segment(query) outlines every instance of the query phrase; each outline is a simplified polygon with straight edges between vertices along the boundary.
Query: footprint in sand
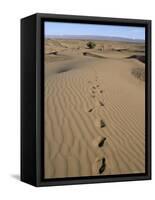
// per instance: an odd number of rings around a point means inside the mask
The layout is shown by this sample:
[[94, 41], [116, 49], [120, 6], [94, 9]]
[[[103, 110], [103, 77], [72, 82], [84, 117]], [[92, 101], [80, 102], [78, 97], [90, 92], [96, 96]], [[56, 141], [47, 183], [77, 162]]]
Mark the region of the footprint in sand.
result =
[[95, 86], [99, 88], [99, 85]]
[[102, 120], [100, 120], [100, 128], [102, 128], [106, 126], [104, 121]]
[[98, 147], [103, 147], [106, 140], [106, 136], [105, 138], [104, 136], [98, 144]]
[[104, 106], [104, 103], [101, 101], [99, 101], [99, 105], [102, 106]]
[[101, 174], [105, 171], [106, 165], [106, 159], [104, 158], [102, 158], [101, 163], [101, 165], [99, 169], [99, 174]]
[[90, 96], [95, 96], [96, 91], [92, 89], [90, 91]]
[[100, 90], [100, 93], [103, 93], [103, 90]]
[[104, 128], [106, 126], [105, 122], [101, 119], [102, 120], [97, 120], [95, 121], [95, 125], [100, 128]]
[[[95, 104], [97, 105], [93, 108], [91, 108], [87, 111], [90, 112], [91, 112], [96, 108], [98, 107], [96, 106], [104, 106], [104, 103], [101, 101], [99, 101]], [[91, 97], [95, 98], [95, 95], [91, 95]]]
[[87, 111], [90, 112], [91, 112], [95, 109], [93, 108], [92, 108]]
[[104, 146], [106, 139], [106, 137], [100, 136], [99, 136], [93, 140], [93, 143], [94, 147], [98, 148], [99, 147], [100, 148]]
[[93, 166], [93, 170], [94, 174], [103, 174], [104, 170], [105, 172], [106, 164], [106, 160], [103, 156], [102, 158], [97, 158], [95, 161], [94, 165]]

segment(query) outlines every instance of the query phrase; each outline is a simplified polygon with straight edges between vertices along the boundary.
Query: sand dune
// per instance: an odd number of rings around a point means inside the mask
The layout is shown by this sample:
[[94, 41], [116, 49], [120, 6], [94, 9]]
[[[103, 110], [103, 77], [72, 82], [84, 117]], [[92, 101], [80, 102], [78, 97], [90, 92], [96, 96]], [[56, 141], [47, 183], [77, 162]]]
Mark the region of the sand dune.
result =
[[[107, 59], [102, 59], [92, 56], [82, 56], [86, 50], [84, 45], [85, 41], [54, 41], [50, 40], [45, 43], [46, 53], [56, 48], [58, 55], [46, 55], [45, 60], [45, 154], [45, 178], [74, 177], [81, 176], [141, 173], [145, 172], [145, 129], [144, 125], [145, 117], [145, 95], [144, 90], [145, 86], [145, 82], [134, 77], [131, 72], [133, 68], [139, 68], [144, 69], [145, 64], [135, 58], [131, 59], [126, 59], [127, 56], [131, 56], [131, 52], [136, 49], [136, 44], [106, 42], [104, 43], [105, 48], [102, 53]], [[115, 47], [130, 49], [121, 52], [110, 50]], [[98, 41], [96, 49], [86, 51], [98, 52], [98, 48], [103, 45]], [[137, 49], [140, 49], [139, 44], [137, 44]]]

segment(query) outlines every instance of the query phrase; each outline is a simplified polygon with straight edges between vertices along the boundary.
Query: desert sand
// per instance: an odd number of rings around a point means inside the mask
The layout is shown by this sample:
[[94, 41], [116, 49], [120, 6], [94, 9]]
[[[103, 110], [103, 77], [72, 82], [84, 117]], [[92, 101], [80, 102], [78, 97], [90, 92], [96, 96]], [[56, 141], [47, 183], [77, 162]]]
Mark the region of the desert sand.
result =
[[96, 45], [95, 49], [90, 49], [86, 46], [87, 40], [70, 40], [46, 39], [45, 42], [45, 141], [44, 161], [45, 165], [44, 173], [46, 178], [76, 177], [83, 176], [101, 176], [121, 174], [140, 173], [145, 173], [145, 74], [141, 74], [136, 76], [132, 72], [136, 69], [141, 72], [145, 73], [145, 63], [140, 60], [145, 54], [145, 47], [143, 43], [137, 43], [109, 41], [94, 41]]

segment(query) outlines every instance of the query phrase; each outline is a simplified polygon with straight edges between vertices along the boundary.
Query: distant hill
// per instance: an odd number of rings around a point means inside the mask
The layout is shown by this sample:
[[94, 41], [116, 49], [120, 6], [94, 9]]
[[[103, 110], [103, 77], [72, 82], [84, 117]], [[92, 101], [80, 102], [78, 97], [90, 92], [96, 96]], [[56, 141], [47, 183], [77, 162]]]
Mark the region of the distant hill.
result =
[[58, 35], [60, 36], [56, 35], [47, 35], [46, 38], [53, 39], [71, 39], [86, 40], [102, 40], [117, 41], [133, 42], [137, 42], [141, 43], [145, 42], [144, 40], [136, 39], [125, 38], [119, 37], [114, 37], [102, 36], [86, 35], [76, 35], [78, 36], [72, 35]]

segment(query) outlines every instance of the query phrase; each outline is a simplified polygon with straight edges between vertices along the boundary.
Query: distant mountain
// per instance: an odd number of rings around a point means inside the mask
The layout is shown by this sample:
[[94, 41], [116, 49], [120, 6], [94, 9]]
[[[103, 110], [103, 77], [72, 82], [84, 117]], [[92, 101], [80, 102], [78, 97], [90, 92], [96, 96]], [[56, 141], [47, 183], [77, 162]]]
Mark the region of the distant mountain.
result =
[[47, 35], [46, 38], [53, 39], [74, 39], [78, 40], [76, 39], [85, 40], [102, 40], [117, 41], [133, 42], [137, 42], [142, 43], [145, 41], [143, 40], [138, 39], [134, 39], [119, 37], [114, 37], [102, 36], [86, 35], [76, 35], [78, 36], [74, 35]]

